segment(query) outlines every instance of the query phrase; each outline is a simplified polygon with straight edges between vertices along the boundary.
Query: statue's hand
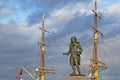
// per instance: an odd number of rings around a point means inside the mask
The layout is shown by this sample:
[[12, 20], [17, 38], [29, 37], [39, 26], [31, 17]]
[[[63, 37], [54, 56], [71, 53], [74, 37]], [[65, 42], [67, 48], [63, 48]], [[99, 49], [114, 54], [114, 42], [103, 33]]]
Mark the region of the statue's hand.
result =
[[66, 55], [66, 53], [63, 53], [63, 55]]

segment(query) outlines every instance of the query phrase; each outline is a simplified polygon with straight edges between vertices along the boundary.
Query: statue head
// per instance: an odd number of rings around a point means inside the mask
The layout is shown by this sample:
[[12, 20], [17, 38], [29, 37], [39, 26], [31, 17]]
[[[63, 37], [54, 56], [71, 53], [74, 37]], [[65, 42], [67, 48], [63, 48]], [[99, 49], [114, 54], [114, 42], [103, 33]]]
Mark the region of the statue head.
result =
[[72, 38], [71, 36], [71, 45], [73, 43], [77, 43], [77, 39], [74, 35]]

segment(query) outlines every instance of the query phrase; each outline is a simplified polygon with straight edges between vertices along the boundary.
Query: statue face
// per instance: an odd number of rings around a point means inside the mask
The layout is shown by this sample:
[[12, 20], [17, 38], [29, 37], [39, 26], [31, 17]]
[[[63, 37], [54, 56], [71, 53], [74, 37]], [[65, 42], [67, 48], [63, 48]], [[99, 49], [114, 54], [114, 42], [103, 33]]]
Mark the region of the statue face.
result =
[[77, 41], [76, 37], [71, 37], [71, 43], [77, 42]]

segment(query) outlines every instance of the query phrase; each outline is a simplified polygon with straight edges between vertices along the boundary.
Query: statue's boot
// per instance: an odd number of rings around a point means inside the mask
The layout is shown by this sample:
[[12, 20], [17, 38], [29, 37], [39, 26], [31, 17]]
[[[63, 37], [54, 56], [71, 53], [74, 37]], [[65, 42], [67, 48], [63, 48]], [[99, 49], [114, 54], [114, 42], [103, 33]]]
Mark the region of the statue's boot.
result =
[[78, 74], [81, 75], [81, 71], [79, 65], [76, 66], [76, 67], [78, 71]]
[[75, 74], [74, 72], [69, 75], [71, 76], [76, 76], [76, 72]]

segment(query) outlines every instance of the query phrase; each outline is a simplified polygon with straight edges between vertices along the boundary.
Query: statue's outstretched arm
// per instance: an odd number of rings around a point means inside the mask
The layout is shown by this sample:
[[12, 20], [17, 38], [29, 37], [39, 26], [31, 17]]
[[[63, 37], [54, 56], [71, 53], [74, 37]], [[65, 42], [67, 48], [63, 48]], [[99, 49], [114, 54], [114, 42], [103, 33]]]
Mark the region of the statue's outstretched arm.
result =
[[71, 53], [68, 51], [64, 53], [62, 54], [64, 55], [69, 55]]

